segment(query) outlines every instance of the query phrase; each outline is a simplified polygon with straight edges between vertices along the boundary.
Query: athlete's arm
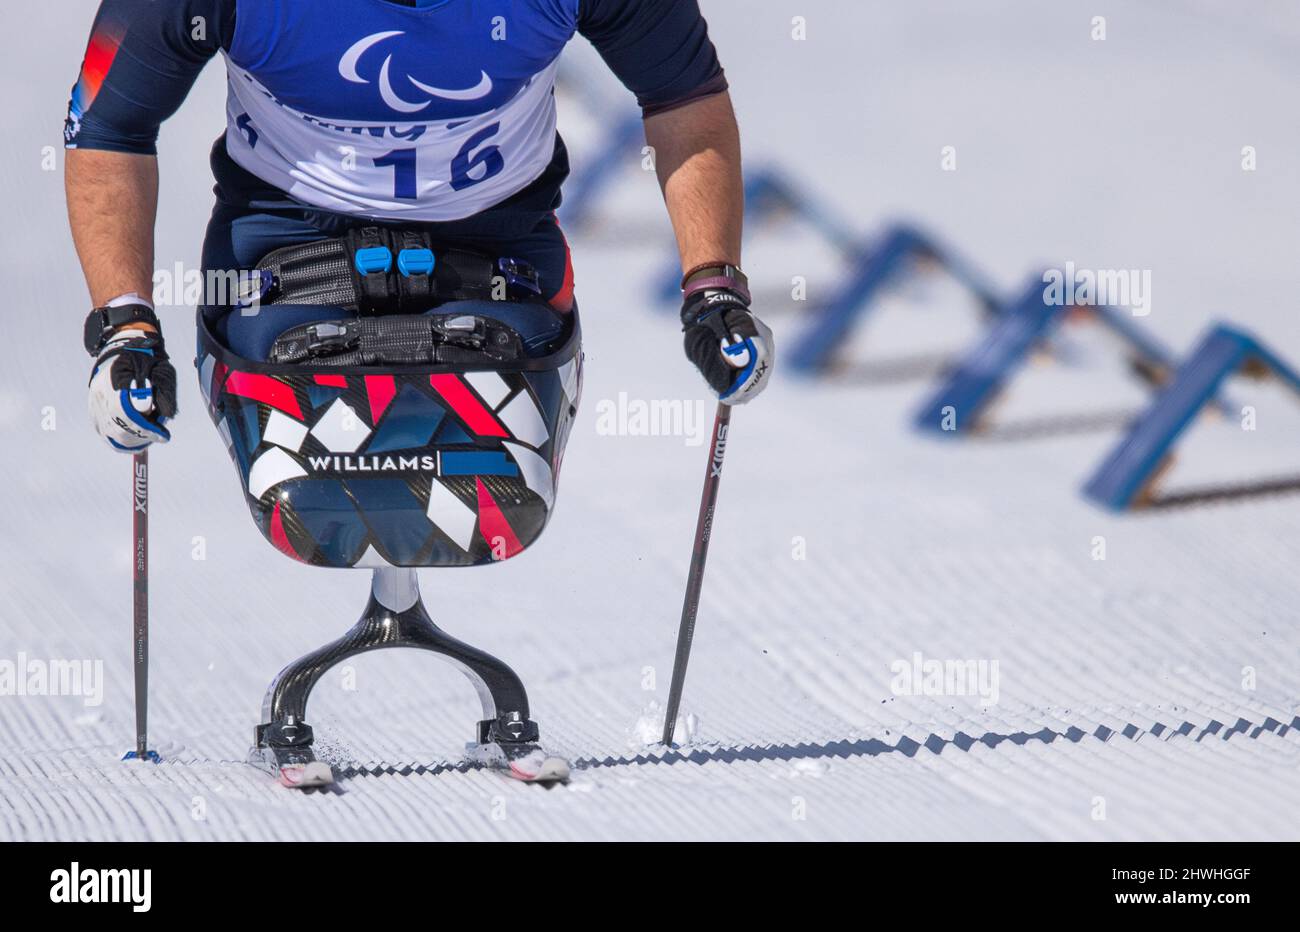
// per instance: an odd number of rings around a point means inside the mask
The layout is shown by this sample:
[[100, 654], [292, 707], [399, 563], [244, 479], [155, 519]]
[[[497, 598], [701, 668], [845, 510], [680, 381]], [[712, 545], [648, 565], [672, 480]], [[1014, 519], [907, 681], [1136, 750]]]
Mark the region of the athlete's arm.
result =
[[684, 272], [682, 320], [686, 353], [725, 404], [740, 404], [753, 399], [767, 386], [775, 359], [773, 334], [749, 309], [750, 297], [745, 276], [739, 271], [743, 217], [743, 188], [739, 135], [724, 75], [695, 0], [580, 0], [578, 26], [623, 83], [635, 92], [644, 114], [647, 141], [653, 147], [658, 175], [675, 232]]
[[[157, 160], [154, 156], [90, 150], [75, 150], [67, 153], [65, 182], [71, 230], [94, 307], [99, 307], [130, 292], [145, 298], [151, 295], [154, 252], [154, 226], [157, 208], [158, 178]], [[153, 330], [149, 324], [135, 325]]]
[[234, 0], [178, 0], [162, 3], [151, 0], [102, 0], [79, 77], [72, 92], [65, 131], [67, 153], [65, 181], [71, 229], [95, 307], [131, 292], [145, 298], [151, 295], [158, 182], [156, 146], [160, 125], [178, 109], [205, 63], [214, 55], [233, 26]]
[[635, 93], [644, 113], [647, 141], [654, 149], [657, 171], [678, 242], [685, 271], [705, 263], [739, 264], [743, 204], [739, 136], [727, 91], [727, 83], [696, 0], [580, 0], [578, 27], [624, 84]]
[[[156, 142], [160, 126], [179, 107], [206, 62], [214, 55], [233, 24], [233, 0], [102, 0], [79, 77], [72, 92], [65, 129], [67, 152], [65, 181], [71, 230], [94, 306], [150, 304], [158, 191]], [[96, 431], [116, 450], [133, 453], [170, 437], [166, 422], [176, 414], [176, 378], [162, 336], [154, 325], [137, 319], [101, 333], [97, 347], [93, 328], [86, 347], [96, 356], [89, 385], [89, 408]]]
[[709, 263], [740, 266], [744, 202], [739, 133], [729, 95], [726, 91], [646, 118], [645, 125], [647, 141], [655, 153], [656, 169], [678, 244], [683, 270], [687, 271]]

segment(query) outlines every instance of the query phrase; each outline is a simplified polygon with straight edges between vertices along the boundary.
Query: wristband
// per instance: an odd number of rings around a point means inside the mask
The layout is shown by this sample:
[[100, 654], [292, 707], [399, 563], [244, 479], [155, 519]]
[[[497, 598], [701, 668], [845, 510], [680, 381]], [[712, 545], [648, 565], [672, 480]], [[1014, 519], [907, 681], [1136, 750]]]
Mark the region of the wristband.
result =
[[161, 331], [160, 322], [153, 308], [143, 303], [132, 303], [115, 306], [107, 306], [93, 309], [86, 318], [83, 335], [84, 347], [89, 355], [96, 357], [115, 330], [125, 325], [136, 323], [146, 323]]
[[708, 288], [723, 288], [731, 290], [742, 296], [746, 303], [751, 302], [747, 277], [739, 267], [725, 263], [709, 263], [693, 267], [682, 278], [681, 287], [684, 297]]

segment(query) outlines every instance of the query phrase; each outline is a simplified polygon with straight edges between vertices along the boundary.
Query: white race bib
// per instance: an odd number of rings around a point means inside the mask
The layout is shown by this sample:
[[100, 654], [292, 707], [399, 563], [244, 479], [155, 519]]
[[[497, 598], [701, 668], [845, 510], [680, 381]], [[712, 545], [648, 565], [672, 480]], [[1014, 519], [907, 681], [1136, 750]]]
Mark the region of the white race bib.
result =
[[228, 60], [227, 148], [235, 163], [305, 204], [340, 213], [391, 220], [446, 221], [469, 217], [523, 189], [543, 172], [554, 154], [556, 116], [553, 89], [557, 65], [555, 61], [532, 77], [513, 97], [493, 110], [466, 118], [426, 122], [380, 124], [321, 118], [283, 105], [247, 71]]

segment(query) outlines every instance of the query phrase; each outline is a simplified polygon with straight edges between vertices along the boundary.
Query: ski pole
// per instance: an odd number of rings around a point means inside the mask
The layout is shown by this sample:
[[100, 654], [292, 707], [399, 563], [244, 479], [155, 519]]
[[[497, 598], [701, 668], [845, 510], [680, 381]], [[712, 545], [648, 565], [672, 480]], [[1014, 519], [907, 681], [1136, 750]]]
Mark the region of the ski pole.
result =
[[720, 402], [717, 409], [709, 458], [696, 528], [694, 546], [682, 611], [662, 742], [666, 746], [671, 746], [693, 638], [707, 555], [731, 415], [731, 406]]
[[158, 761], [158, 754], [148, 749], [147, 731], [148, 655], [148, 523], [149, 483], [148, 450], [146, 448], [134, 454], [132, 484], [133, 520], [133, 543], [132, 554], [133, 576], [133, 651], [136, 747], [122, 758]]

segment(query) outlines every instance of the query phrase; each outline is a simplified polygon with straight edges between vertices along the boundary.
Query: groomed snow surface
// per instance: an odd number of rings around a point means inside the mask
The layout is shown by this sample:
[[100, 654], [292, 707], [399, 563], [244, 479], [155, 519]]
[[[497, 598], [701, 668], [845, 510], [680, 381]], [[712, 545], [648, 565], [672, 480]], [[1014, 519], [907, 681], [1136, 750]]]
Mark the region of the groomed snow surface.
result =
[[[266, 685], [280, 666], [345, 631], [365, 603], [366, 574], [315, 569], [285, 560], [257, 534], [188, 366], [190, 312], [163, 313], [183, 387], [174, 443], [153, 453], [151, 732], [164, 764], [119, 763], [132, 738], [128, 460], [106, 451], [86, 423], [80, 321], [86, 298], [62, 216], [60, 172], [39, 171], [43, 146], [53, 146], [95, 3], [67, 0], [22, 13], [29, 40], [5, 57], [12, 120], [24, 128], [2, 150], [12, 224], [0, 254], [16, 348], [0, 376], [5, 481], [0, 487], [0, 660], [102, 660], [103, 698], [0, 696], [0, 840], [503, 839], [1285, 839], [1300, 831], [1294, 795], [1300, 770], [1300, 496], [1255, 496], [1115, 518], [1085, 503], [1077, 489], [1119, 436], [1118, 428], [1000, 432], [973, 442], [928, 441], [907, 427], [927, 381], [779, 378], [759, 403], [736, 412], [684, 706], [699, 722], [691, 744], [672, 754], [652, 746], [668, 683], [705, 452], [682, 436], [608, 435], [599, 416], [608, 403], [684, 398], [710, 416], [702, 386], [682, 358], [673, 310], [647, 296], [669, 243], [654, 184], [634, 151], [607, 201], [617, 220], [573, 239], [587, 344], [586, 390], [552, 526], [532, 551], [499, 567], [421, 573], [428, 609], [446, 629], [508, 660], [524, 678], [548, 743], [579, 767], [570, 786], [549, 790], [437, 765], [457, 758], [478, 713], [473, 692], [453, 668], [414, 654], [367, 655], [326, 676], [310, 716], [327, 757], [393, 772], [344, 779], [342, 795], [295, 795], [243, 763]], [[1247, 22], [1221, 4], [1112, 3], [1104, 43], [1089, 38], [1095, 4], [1011, 2], [879, 4], [705, 1], [741, 115], [750, 166], [777, 165], [864, 234], [904, 215], [943, 235], [1010, 292], [1038, 263], [1152, 270], [1152, 314], [1138, 322], [1182, 353], [1215, 318], [1246, 324], [1293, 362], [1300, 357], [1300, 321], [1294, 304], [1300, 126], [1278, 102], [1297, 99], [1300, 76], [1289, 48], [1300, 19], [1288, 3], [1258, 5]], [[1179, 489], [1238, 483], [1300, 472], [1300, 407], [1280, 391], [1246, 384], [1233, 389], [1259, 412], [1255, 432], [1226, 421], [1198, 423], [1170, 480]], [[222, 119], [222, 79], [215, 66], [165, 132], [158, 267], [195, 266], [209, 198], [205, 152]], [[1001, 424], [1141, 407], [1146, 399], [1105, 344], [1072, 327], [1050, 361], [1019, 378], [998, 412]], [[976, 333], [965, 298], [935, 277], [893, 292], [849, 352], [855, 362], [959, 348]], [[812, 300], [832, 288], [833, 253], [808, 234], [780, 225], [756, 231], [746, 259], [760, 294], [778, 295], [803, 274]], [[893, 665], [921, 660], [984, 661], [985, 695], [905, 694]], [[580, 172], [597, 126], [567, 96], [561, 106]], [[806, 313], [765, 297], [783, 347], [809, 325]], [[956, 146], [958, 171], [939, 171], [944, 145]], [[791, 17], [806, 16], [808, 39], [790, 39]], [[1245, 145], [1259, 152], [1255, 173], [1239, 166]]]

